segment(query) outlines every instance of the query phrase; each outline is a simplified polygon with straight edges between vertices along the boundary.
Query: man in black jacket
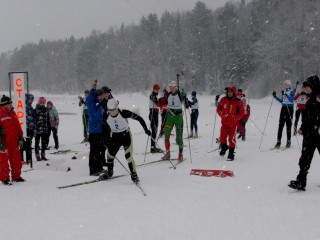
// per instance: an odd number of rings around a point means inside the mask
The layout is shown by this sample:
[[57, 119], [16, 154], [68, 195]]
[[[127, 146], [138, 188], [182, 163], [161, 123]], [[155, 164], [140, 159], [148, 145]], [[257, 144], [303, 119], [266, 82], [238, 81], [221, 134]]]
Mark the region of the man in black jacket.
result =
[[319, 97], [320, 91], [320, 82], [318, 76], [314, 75], [309, 77], [303, 84], [306, 90], [306, 92], [310, 97], [306, 104], [305, 113], [305, 117], [299, 130], [298, 129], [298, 134], [303, 135], [303, 140], [301, 156], [299, 162], [300, 170], [296, 180], [290, 181], [288, 186], [294, 189], [305, 191], [307, 180], [307, 176], [316, 147], [320, 154], [320, 136], [319, 132], [320, 120], [320, 101]]

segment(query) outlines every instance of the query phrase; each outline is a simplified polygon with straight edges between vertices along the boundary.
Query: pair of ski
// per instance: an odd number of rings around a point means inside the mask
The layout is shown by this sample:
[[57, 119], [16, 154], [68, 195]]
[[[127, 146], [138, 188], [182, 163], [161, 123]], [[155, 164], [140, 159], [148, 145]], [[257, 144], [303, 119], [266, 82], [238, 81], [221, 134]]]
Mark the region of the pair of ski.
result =
[[[100, 177], [96, 179], [82, 182], [68, 185], [63, 185], [65, 186], [56, 187], [59, 189], [64, 189], [79, 186], [94, 183], [98, 182], [107, 181], [118, 178], [126, 176], [131, 176], [128, 174], [124, 174], [120, 175], [117, 175], [112, 177], [108, 179], [104, 179]], [[147, 196], [146, 192], [144, 191], [139, 182], [134, 182], [134, 183], [141, 191], [144, 196]]]
[[50, 153], [51, 154], [58, 155], [62, 154], [62, 155], [70, 153], [78, 153], [78, 151], [76, 151], [68, 149], [69, 150], [60, 150]]
[[175, 162], [177, 163], [172, 163], [172, 161], [174, 161], [178, 160], [177, 158], [173, 158], [173, 159], [164, 160], [162, 159], [153, 161], [146, 163], [144, 163], [136, 165], [137, 167], [142, 166], [144, 166], [157, 163], [166, 162], [170, 161], [172, 165], [173, 166], [168, 167], [171, 168], [177, 169], [176, 168], [176, 166], [180, 164], [185, 161], [185, 159], [181, 161]]
[[260, 151], [262, 152], [274, 151], [279, 152], [284, 151], [289, 149], [293, 147], [289, 147], [283, 146], [278, 148], [274, 147], [269, 149], [263, 150]]

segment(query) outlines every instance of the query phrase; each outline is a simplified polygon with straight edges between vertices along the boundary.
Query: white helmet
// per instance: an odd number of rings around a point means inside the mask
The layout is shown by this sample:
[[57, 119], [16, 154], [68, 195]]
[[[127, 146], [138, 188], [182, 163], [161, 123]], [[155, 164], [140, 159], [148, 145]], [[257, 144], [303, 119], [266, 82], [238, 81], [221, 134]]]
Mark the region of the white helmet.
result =
[[107, 103], [107, 106], [108, 110], [112, 110], [118, 108], [119, 101], [114, 98], [110, 99], [109, 99]]

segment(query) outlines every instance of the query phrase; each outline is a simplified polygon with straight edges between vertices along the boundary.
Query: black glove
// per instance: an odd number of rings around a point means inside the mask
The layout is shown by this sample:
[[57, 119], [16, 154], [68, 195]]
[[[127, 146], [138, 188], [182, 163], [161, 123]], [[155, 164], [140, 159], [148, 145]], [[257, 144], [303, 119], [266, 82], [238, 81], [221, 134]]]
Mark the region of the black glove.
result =
[[284, 90], [281, 91], [282, 95], [286, 95], [285, 94]]
[[151, 131], [149, 129], [145, 129], [145, 133], [149, 136], [151, 135]]
[[272, 94], [275, 99], [276, 97], [276, 92], [274, 90]]

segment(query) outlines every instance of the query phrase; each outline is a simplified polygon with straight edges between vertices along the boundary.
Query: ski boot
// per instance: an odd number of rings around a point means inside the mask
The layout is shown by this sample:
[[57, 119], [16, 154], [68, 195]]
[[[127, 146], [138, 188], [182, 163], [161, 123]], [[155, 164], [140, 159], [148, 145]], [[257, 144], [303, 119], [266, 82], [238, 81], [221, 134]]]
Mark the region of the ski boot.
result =
[[292, 141], [288, 140], [286, 146], [286, 148], [290, 148], [291, 144], [291, 142]]
[[2, 181], [3, 185], [8, 185], [6, 186], [12, 185], [12, 182], [9, 180], [6, 180]]
[[37, 153], [36, 156], [37, 161], [42, 161], [42, 160], [39, 153]]
[[221, 144], [221, 149], [219, 154], [221, 155], [219, 156], [224, 156], [228, 148], [227, 144]]
[[279, 149], [281, 144], [280, 140], [279, 142], [278, 140], [276, 144], [274, 147], [275, 149]]
[[16, 179], [13, 179], [13, 182], [26, 182], [24, 181], [26, 180], [21, 177], [20, 177]]
[[188, 137], [189, 138], [193, 138], [193, 135], [194, 137], [192, 130], [190, 134]]
[[234, 148], [229, 148], [228, 158], [227, 161], [233, 161], [234, 159]]
[[198, 132], [196, 130], [194, 137], [194, 138], [198, 138]]
[[295, 189], [301, 191], [306, 191], [304, 184], [303, 184], [300, 182], [296, 180], [292, 180], [288, 185], [290, 188]]
[[181, 152], [179, 152], [178, 157], [178, 161], [183, 161], [183, 153]]
[[47, 161], [48, 160], [45, 156], [45, 153], [41, 153], [41, 160]]
[[99, 176], [99, 180], [106, 180], [110, 179], [113, 175], [113, 171], [111, 172], [107, 171], [103, 171], [101, 175]]
[[154, 153], [159, 153], [163, 152], [161, 149], [154, 146], [155, 147], [151, 147], [151, 151], [149, 152]]
[[132, 172], [134, 173], [131, 173], [131, 178], [134, 183], [139, 183], [139, 181], [140, 181], [138, 176], [136, 172]]
[[169, 160], [170, 158], [170, 152], [168, 149], [165, 154], [162, 158], [162, 160]]

